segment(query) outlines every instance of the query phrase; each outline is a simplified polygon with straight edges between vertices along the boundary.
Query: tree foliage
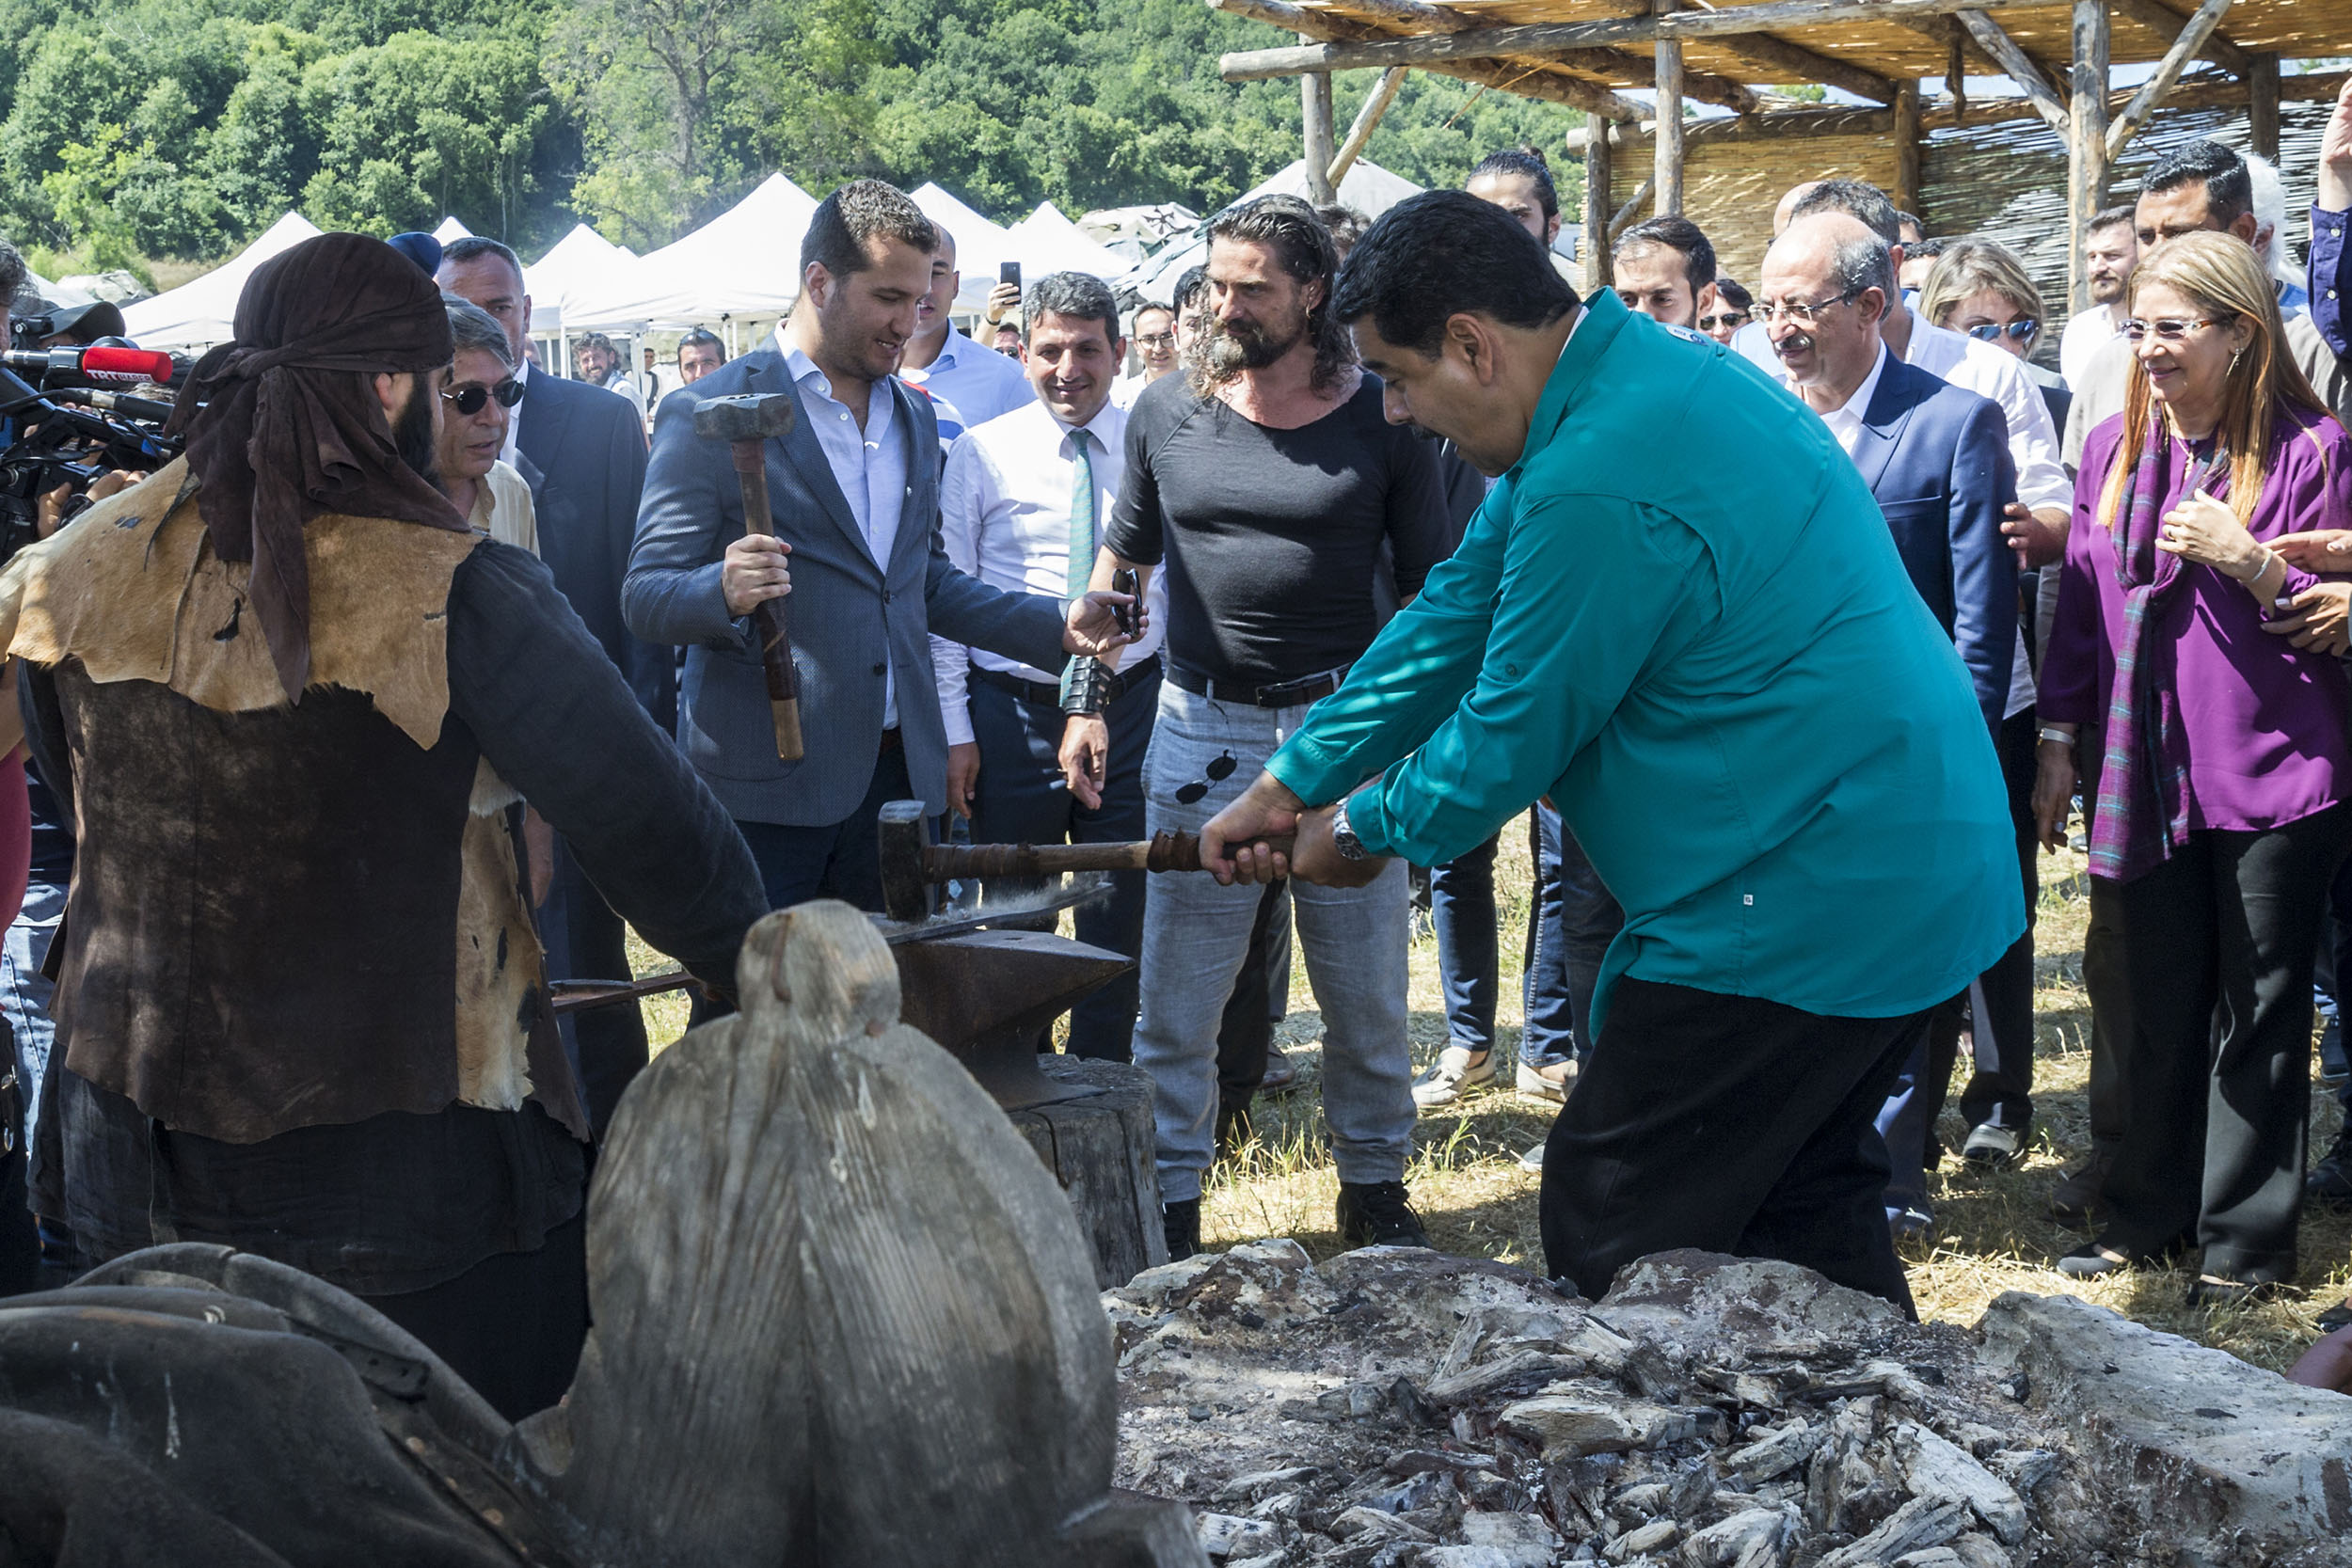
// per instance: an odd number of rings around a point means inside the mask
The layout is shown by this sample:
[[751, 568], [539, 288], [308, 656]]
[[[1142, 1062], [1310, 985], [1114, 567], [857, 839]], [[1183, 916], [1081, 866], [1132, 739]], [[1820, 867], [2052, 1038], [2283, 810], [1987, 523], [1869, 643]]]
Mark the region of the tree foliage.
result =
[[[1212, 210], [1298, 155], [1296, 83], [1223, 84], [1215, 71], [1219, 53], [1276, 43], [1280, 35], [1184, 0], [0, 0], [0, 227], [22, 243], [73, 248], [104, 265], [223, 253], [296, 206], [320, 224], [380, 232], [434, 225], [443, 214], [532, 248], [582, 218], [640, 250], [674, 239], [779, 168], [817, 193], [861, 175], [941, 183], [979, 209], [1009, 219], [1049, 198], [1068, 211], [1167, 200]], [[1456, 183], [1483, 152], [1524, 141], [1555, 149], [1574, 113], [1416, 71], [1371, 141], [1366, 156], [1422, 183]], [[1339, 79], [1338, 113], [1350, 116], [1375, 78], [1361, 71]]]

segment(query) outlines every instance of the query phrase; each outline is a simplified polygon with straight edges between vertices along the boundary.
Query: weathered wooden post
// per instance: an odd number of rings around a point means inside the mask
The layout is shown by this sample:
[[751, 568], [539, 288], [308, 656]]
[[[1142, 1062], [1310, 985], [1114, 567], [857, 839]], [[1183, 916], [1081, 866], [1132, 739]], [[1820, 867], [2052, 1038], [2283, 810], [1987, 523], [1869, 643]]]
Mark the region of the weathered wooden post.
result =
[[[1679, 39], [1661, 33], [1654, 42], [1657, 111], [1654, 168], [1655, 212], [1660, 216], [1680, 214], [1683, 203], [1684, 145], [1682, 114], [1684, 76], [1682, 47]], [[1662, 18], [1674, 13], [1680, 0], [1653, 0], [1652, 13]]]
[[1609, 286], [1614, 280], [1609, 230], [1613, 210], [1612, 182], [1613, 178], [1612, 150], [1613, 122], [1598, 114], [1587, 114], [1584, 148], [1585, 180], [1582, 242], [1585, 253], [1587, 292]]
[[[1331, 77], [1327, 71], [1307, 71], [1301, 77], [1304, 159], [1311, 200], [1320, 205], [1336, 201], [1336, 189], [1329, 177], [1335, 152]], [[1302, 43], [1315, 40], [1301, 34]]]
[[1921, 175], [1922, 132], [1919, 83], [1915, 77], [1898, 80], [1893, 106], [1897, 176], [1894, 201], [1898, 209], [1919, 216], [1923, 198]]
[[2069, 309], [2082, 312], [2092, 306], [2082, 258], [2091, 221], [2104, 202], [2110, 163], [2107, 142], [2107, 87], [2109, 61], [2109, 24], [2105, 0], [2075, 0], [2073, 7], [2071, 95], [2068, 118], [2069, 166]]

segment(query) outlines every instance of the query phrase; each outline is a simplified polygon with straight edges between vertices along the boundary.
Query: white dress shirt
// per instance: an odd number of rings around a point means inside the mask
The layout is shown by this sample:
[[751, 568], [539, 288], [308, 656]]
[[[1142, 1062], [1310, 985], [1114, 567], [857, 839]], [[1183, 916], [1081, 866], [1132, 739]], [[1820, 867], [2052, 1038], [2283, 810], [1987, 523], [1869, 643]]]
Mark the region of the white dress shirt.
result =
[[2096, 305], [2069, 318], [2060, 338], [2060, 372], [2071, 388], [2079, 387], [2089, 365], [2099, 350], [2121, 334], [2121, 317], [2113, 305]]
[[[1072, 500], [1074, 491], [1075, 435], [1040, 401], [971, 429], [950, 451], [942, 485], [942, 539], [953, 565], [1001, 590], [1066, 598]], [[1039, 684], [1058, 685], [1060, 671], [1047, 672], [934, 636], [933, 647], [943, 711], [951, 745], [974, 738], [966, 705], [966, 661]], [[1123, 473], [1126, 410], [1108, 401], [1087, 425], [1097, 537], [1107, 525]], [[1121, 655], [1121, 671], [1140, 670], [1157, 656], [1165, 638], [1165, 574], [1154, 571], [1145, 594], [1148, 630]]]
[[530, 361], [526, 358], [515, 365], [512, 375], [525, 389], [524, 397], [509, 410], [508, 428], [504, 443], [500, 453], [500, 461], [511, 467], [518, 467], [518, 446], [519, 429], [529, 403], [528, 385], [532, 371]]
[[498, 541], [522, 548], [535, 556], [540, 553], [535, 530], [535, 509], [528, 484], [519, 472], [504, 460], [495, 461], [487, 474], [476, 485], [473, 507], [468, 521]]
[[1018, 362], [973, 341], [951, 325], [936, 356], [924, 369], [900, 369], [899, 377], [954, 404], [969, 429], [1029, 404], [1034, 394]]
[[2059, 461], [2058, 435], [2040, 389], [2025, 371], [2023, 361], [2004, 349], [1931, 324], [1914, 312], [1905, 361], [1951, 384], [1994, 401], [2002, 409], [2017, 477], [2018, 499], [2030, 509], [2054, 506], [2071, 512], [2074, 489]]
[[[896, 396], [885, 378], [869, 386], [866, 424], [862, 431], [850, 407], [834, 398], [829, 378], [803, 352], [783, 341], [780, 332], [777, 343], [807, 415], [811, 428], [873, 559], [886, 569], [896, 545], [908, 491], [907, 444], [909, 437], [898, 414]], [[894, 671], [886, 673], [884, 729], [898, 727]]]
[[1836, 409], [1821, 413], [1822, 420], [1851, 460], [1856, 456], [1868, 405], [1880, 383], [1888, 356], [1883, 341], [1879, 345], [1870, 371], [1850, 398]]

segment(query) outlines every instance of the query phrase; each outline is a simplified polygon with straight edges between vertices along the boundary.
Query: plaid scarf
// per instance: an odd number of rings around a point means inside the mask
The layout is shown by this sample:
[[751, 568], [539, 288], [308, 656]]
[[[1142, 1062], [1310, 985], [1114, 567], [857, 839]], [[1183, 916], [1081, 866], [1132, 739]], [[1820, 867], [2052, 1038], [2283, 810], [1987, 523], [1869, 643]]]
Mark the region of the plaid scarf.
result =
[[[2089, 843], [2092, 875], [2125, 882], [2150, 871], [2187, 840], [2189, 810], [2185, 766], [2172, 759], [2185, 756], [2171, 644], [2153, 632], [2159, 610], [2178, 595], [2185, 574], [2181, 557], [2155, 547], [2171, 441], [2160, 414], [2152, 415], [2143, 449], [2118, 510], [2114, 539], [2117, 581], [2123, 594], [2123, 626], [2117, 642], [2101, 775]], [[2201, 486], [2217, 498], [2227, 486], [2227, 458], [2218, 446], [2203, 461], [2192, 461], [2180, 494], [2192, 495]]]

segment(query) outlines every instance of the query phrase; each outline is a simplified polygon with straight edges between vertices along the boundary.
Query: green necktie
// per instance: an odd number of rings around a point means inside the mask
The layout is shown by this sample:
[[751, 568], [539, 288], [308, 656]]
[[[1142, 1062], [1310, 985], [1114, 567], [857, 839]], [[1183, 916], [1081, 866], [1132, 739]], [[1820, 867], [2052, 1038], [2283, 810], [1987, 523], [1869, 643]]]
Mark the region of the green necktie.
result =
[[1074, 453], [1073, 484], [1069, 524], [1066, 600], [1073, 600], [1088, 592], [1097, 554], [1095, 499], [1088, 431], [1075, 428], [1070, 433]]

